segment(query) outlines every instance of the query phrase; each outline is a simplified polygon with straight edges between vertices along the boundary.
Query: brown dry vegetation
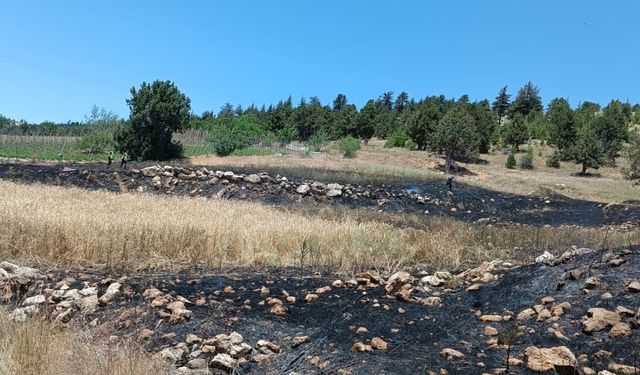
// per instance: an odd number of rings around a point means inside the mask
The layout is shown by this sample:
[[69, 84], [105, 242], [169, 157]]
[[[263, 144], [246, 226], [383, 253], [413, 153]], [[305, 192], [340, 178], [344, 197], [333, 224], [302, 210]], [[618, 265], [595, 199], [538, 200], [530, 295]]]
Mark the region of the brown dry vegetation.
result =
[[123, 342], [111, 345], [104, 344], [92, 337], [88, 331], [73, 327], [64, 329], [44, 320], [35, 318], [21, 324], [15, 323], [8, 312], [0, 309], [0, 375], [7, 375], [125, 375], [155, 375], [168, 373], [159, 360], [152, 359], [150, 355], [131, 344]]
[[630, 243], [639, 243], [640, 231], [607, 233], [597, 229], [512, 227], [494, 227], [462, 223], [447, 219], [434, 219], [402, 214], [384, 214], [369, 210], [352, 210], [332, 208], [276, 208], [257, 203], [178, 197], [161, 197], [138, 193], [119, 194], [70, 188], [19, 184], [0, 180], [0, 259], [38, 267], [71, 267], [99, 265], [131, 269], [182, 268], [196, 265], [213, 266], [297, 266], [348, 270], [375, 269], [388, 271], [407, 266], [423, 266], [439, 269], [455, 269], [468, 264], [499, 258], [526, 262], [545, 250], [560, 252], [575, 244], [593, 246], [624, 246]]
[[[539, 193], [541, 189], [551, 189], [570, 197], [595, 201], [619, 203], [634, 197], [638, 196], [638, 187], [633, 186], [632, 182], [623, 179], [619, 167], [627, 165], [625, 158], [619, 158], [617, 167], [604, 167], [594, 172], [594, 177], [582, 177], [575, 175], [581, 168], [570, 162], [564, 162], [558, 170], [546, 166], [546, 157], [553, 152], [549, 147], [532, 145], [534, 152], [534, 170], [506, 169], [505, 164], [507, 156], [499, 152], [480, 156], [484, 163], [462, 165], [473, 173], [472, 175], [460, 176], [458, 182], [498, 191], [520, 194]], [[404, 149], [383, 149], [384, 141], [372, 140], [359, 151], [355, 159], [346, 159], [339, 156], [330, 146], [325, 153], [314, 154], [309, 157], [304, 157], [297, 155], [242, 157], [196, 157], [189, 159], [193, 164], [253, 167], [258, 168], [282, 169], [282, 173], [286, 173], [286, 169], [303, 168], [311, 174], [322, 175], [322, 171], [332, 171], [345, 172], [346, 179], [370, 179], [374, 176], [424, 178], [441, 178], [442, 174], [434, 168], [443, 160], [423, 151], [411, 151]], [[524, 145], [520, 150], [525, 151], [529, 146]], [[516, 155], [518, 161], [524, 153]]]

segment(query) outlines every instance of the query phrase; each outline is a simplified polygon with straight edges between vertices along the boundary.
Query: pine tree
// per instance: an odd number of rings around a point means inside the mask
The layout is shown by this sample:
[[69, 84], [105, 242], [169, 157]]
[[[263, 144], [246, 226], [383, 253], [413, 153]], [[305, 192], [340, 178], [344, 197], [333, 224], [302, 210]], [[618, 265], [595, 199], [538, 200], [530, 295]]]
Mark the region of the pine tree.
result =
[[510, 112], [520, 113], [522, 116], [526, 117], [532, 113], [542, 111], [543, 107], [541, 98], [539, 94], [539, 88], [531, 82], [527, 82], [519, 91], [515, 100], [512, 105]]
[[574, 113], [569, 104], [564, 98], [556, 98], [551, 101], [547, 113], [547, 119], [552, 126], [552, 130], [550, 134], [550, 143], [556, 145], [560, 151], [567, 150], [575, 144], [577, 134], [577, 130]]
[[432, 140], [430, 144], [432, 151], [442, 154], [446, 160], [445, 171], [450, 172], [456, 160], [460, 160], [467, 161], [477, 156], [479, 144], [479, 139], [473, 117], [469, 115], [463, 105], [456, 105], [447, 112], [438, 123], [433, 134]]
[[504, 145], [508, 145], [513, 147], [516, 152], [519, 150], [519, 145], [527, 141], [529, 137], [529, 133], [524, 117], [520, 113], [516, 113], [502, 128], [502, 140]]
[[506, 86], [501, 89], [496, 97], [494, 102], [492, 104], [492, 109], [496, 115], [499, 121], [501, 121], [503, 117], [507, 115], [509, 109], [510, 103], [510, 99], [511, 95], [507, 93], [508, 86]]
[[582, 165], [581, 175], [585, 175], [588, 168], [597, 169], [605, 163], [604, 154], [604, 149], [601, 141], [594, 130], [595, 129], [588, 129], [583, 129], [578, 136], [576, 143], [572, 149], [572, 157], [575, 163]]

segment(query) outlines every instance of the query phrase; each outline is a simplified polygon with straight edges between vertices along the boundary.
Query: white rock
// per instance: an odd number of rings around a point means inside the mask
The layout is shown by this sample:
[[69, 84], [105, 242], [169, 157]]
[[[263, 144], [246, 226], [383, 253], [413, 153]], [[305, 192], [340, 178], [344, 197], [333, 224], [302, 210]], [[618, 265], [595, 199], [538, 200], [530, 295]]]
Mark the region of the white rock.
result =
[[309, 193], [310, 189], [309, 185], [305, 184], [303, 184], [297, 187], [296, 191], [299, 194], [304, 194], [302, 195]]
[[536, 256], [535, 262], [537, 263], [541, 263], [546, 261], [551, 260], [554, 258], [553, 254], [552, 254], [547, 251], [546, 250], [543, 254], [537, 257]]

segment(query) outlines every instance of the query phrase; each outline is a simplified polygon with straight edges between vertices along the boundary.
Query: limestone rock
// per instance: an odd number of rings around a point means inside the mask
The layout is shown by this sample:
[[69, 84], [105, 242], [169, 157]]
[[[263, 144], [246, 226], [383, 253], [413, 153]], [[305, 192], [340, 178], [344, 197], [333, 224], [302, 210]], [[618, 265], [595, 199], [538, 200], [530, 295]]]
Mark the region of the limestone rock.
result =
[[378, 350], [387, 350], [388, 348], [388, 343], [386, 342], [382, 339], [378, 337], [374, 337], [371, 341], [370, 344], [373, 349]]
[[230, 356], [229, 354], [221, 353], [216, 354], [209, 364], [210, 367], [227, 372], [228, 373], [232, 372], [238, 365], [238, 361]]
[[365, 344], [362, 342], [357, 342], [351, 347], [351, 351], [354, 352], [369, 352], [373, 350], [372, 346]]
[[261, 177], [256, 174], [250, 174], [244, 178], [244, 180], [250, 183], [255, 184], [259, 184], [261, 181]]
[[395, 295], [404, 285], [408, 284], [412, 284], [415, 280], [408, 272], [403, 271], [399, 271], [392, 275], [388, 280], [385, 286], [385, 289], [388, 295]]
[[528, 369], [539, 372], [554, 371], [559, 374], [569, 375], [577, 372], [577, 360], [573, 353], [565, 346], [546, 348], [540, 348], [533, 346], [529, 346], [524, 353]]
[[444, 356], [449, 360], [456, 360], [464, 358], [464, 354], [454, 349], [449, 348], [445, 348], [439, 353]]
[[299, 346], [309, 342], [310, 341], [310, 337], [308, 336], [297, 336], [293, 338], [292, 345], [291, 344], [292, 348], [300, 347]]
[[589, 308], [588, 313], [591, 317], [584, 320], [582, 324], [583, 324], [583, 331], [586, 333], [590, 333], [600, 331], [605, 329], [610, 326], [613, 326], [621, 321], [620, 315], [614, 312], [607, 310], [603, 308]]
[[309, 193], [310, 189], [309, 185], [305, 184], [302, 184], [296, 188], [296, 192], [299, 194], [304, 195]]
[[116, 297], [120, 294], [120, 290], [122, 286], [120, 283], [115, 282], [111, 284], [110, 284], [106, 291], [99, 299], [100, 304], [105, 305], [109, 303], [112, 299]]

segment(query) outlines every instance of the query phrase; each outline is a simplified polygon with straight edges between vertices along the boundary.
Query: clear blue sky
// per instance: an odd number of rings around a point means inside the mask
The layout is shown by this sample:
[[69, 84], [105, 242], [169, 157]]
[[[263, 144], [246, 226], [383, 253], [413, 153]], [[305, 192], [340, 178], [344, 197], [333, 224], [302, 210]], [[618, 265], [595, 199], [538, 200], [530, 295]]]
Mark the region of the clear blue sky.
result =
[[494, 98], [501, 86], [508, 85], [512, 95], [529, 79], [539, 86], [545, 103], [556, 96], [568, 97], [573, 106], [584, 99], [605, 103], [614, 98], [640, 103], [640, 56], [638, 23], [640, 0], [515, 1], [501, 0], [436, 1], [312, 0], [252, 1], [128, 1], [120, 0], [98, 1], [3, 1], [0, 7], [0, 114], [33, 122], [79, 120], [96, 104], [128, 117], [126, 102], [131, 87], [158, 79], [174, 81], [191, 100], [194, 113], [218, 108], [225, 103], [266, 105], [291, 95], [295, 99], [317, 95], [325, 104], [341, 92], [359, 107], [384, 91], [406, 91], [415, 98], [436, 94], [457, 97], [466, 93], [473, 99]]

